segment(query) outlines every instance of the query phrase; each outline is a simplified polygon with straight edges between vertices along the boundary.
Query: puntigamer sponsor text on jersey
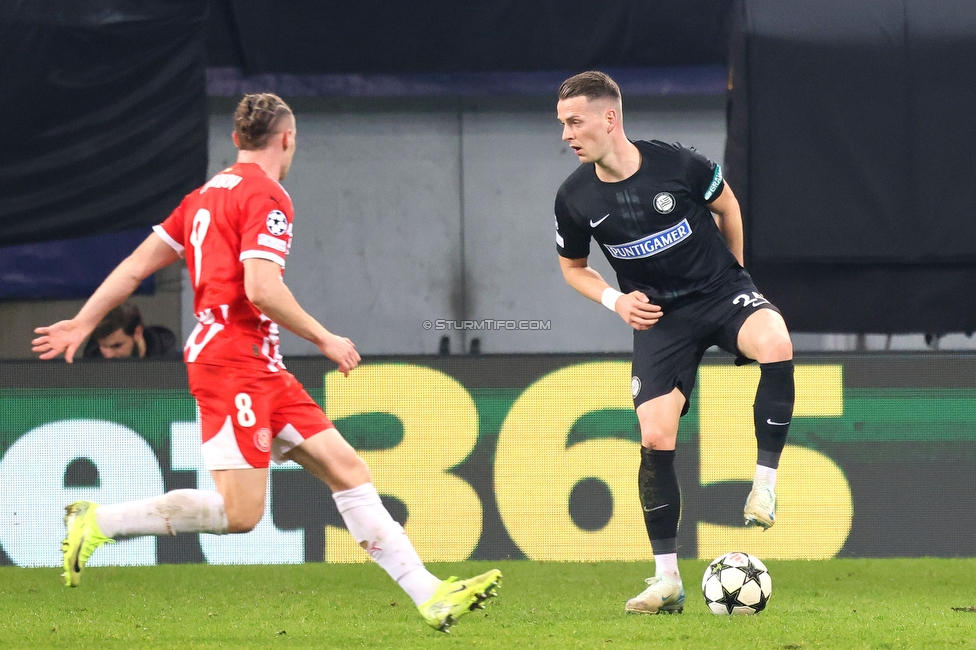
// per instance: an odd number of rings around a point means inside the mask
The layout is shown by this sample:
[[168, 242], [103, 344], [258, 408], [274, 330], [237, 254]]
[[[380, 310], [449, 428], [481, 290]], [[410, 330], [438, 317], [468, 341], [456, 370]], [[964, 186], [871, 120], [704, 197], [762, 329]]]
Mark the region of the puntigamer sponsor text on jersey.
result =
[[668, 229], [647, 236], [635, 241], [618, 245], [604, 244], [610, 254], [619, 259], [633, 259], [650, 257], [679, 243], [691, 235], [692, 231], [687, 219], [683, 219], [682, 221]]

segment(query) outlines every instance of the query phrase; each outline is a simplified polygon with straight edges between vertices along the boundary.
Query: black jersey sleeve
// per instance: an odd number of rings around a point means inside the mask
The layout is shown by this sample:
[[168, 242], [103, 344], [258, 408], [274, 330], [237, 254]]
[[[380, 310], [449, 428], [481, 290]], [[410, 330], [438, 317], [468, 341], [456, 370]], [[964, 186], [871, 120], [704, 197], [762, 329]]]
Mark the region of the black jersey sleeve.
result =
[[556, 197], [554, 209], [555, 216], [556, 238], [557, 251], [560, 256], [571, 259], [580, 259], [588, 257], [590, 249], [590, 240], [591, 236], [588, 230], [580, 227], [570, 214], [570, 210], [564, 198], [563, 193], [559, 192]]
[[694, 150], [677, 145], [679, 149], [679, 153], [683, 175], [690, 187], [692, 199], [698, 203], [705, 205], [709, 203], [719, 196], [724, 188], [724, 180], [721, 166]]

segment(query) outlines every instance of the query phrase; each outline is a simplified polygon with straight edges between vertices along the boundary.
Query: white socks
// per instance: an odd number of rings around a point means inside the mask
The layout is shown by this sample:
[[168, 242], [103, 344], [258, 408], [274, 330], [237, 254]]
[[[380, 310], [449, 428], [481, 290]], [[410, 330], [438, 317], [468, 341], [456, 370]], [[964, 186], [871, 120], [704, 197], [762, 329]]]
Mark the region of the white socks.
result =
[[351, 535], [394, 580], [398, 583], [417, 605], [427, 601], [434, 593], [441, 581], [427, 571], [400, 524], [393, 519], [383, 505], [372, 483], [366, 483], [351, 489], [332, 493], [333, 498]]
[[678, 568], [678, 558], [677, 553], [670, 553], [666, 554], [654, 555], [655, 569], [655, 577], [663, 577], [680, 584], [681, 580]]
[[[351, 535], [418, 605], [430, 599], [442, 581], [427, 571], [400, 524], [393, 519], [383, 505], [373, 485], [367, 483], [352, 489], [333, 493], [333, 498]], [[103, 534], [111, 538], [147, 535], [175, 535], [179, 533], [201, 533], [224, 534], [229, 531], [223, 498], [218, 492], [189, 489], [181, 489], [147, 499], [118, 504], [99, 506], [95, 513], [96, 521]]]
[[761, 483], [768, 484], [770, 488], [775, 490], [776, 483], [777, 469], [761, 465], [757, 465], [753, 485], [755, 486]]
[[218, 492], [190, 489], [180, 489], [147, 499], [111, 505], [102, 505], [95, 511], [95, 518], [102, 533], [111, 538], [147, 535], [175, 535], [179, 533], [204, 533], [223, 534], [228, 532], [228, 522], [222, 497]]

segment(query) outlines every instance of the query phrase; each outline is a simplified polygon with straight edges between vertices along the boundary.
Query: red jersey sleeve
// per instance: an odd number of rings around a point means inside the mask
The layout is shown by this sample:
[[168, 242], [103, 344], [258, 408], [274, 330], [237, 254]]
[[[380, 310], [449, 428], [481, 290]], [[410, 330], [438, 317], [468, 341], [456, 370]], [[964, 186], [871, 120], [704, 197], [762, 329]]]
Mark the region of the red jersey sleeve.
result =
[[272, 261], [283, 267], [292, 242], [293, 207], [289, 196], [281, 186], [269, 178], [266, 183], [255, 183], [254, 190], [244, 199], [240, 225], [241, 239], [240, 261], [257, 258]]
[[160, 224], [153, 227], [154, 232], [164, 240], [169, 245], [182, 257], [185, 251], [184, 230], [184, 222], [185, 206], [189, 197], [189, 194], [172, 213]]

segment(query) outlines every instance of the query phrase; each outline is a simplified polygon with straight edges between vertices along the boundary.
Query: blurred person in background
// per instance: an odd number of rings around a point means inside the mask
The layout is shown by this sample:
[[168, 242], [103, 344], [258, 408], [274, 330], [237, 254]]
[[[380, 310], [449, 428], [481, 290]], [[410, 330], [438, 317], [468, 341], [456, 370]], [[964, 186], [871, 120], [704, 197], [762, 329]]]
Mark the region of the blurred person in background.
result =
[[124, 303], [110, 311], [94, 329], [84, 349], [83, 357], [88, 358], [119, 359], [124, 358], [166, 358], [173, 359], [182, 358], [181, 350], [177, 347], [175, 334], [167, 328], [159, 325], [145, 326], [140, 310], [134, 304]]

